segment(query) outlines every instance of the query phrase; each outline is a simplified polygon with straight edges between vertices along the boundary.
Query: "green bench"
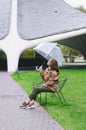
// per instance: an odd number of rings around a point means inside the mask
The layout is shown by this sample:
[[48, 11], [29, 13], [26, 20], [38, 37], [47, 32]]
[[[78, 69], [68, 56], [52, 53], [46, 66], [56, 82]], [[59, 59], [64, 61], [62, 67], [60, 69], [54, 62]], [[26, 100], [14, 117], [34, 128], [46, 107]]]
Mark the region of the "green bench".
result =
[[[44, 92], [40, 93], [40, 104], [42, 101], [42, 95], [41, 97], [42, 93], [45, 93], [45, 106], [47, 104], [48, 94], [48, 93], [52, 93], [55, 94], [56, 98], [58, 96], [60, 100], [66, 104], [66, 101], [62, 92], [62, 90], [67, 80], [67, 78], [65, 77], [59, 77], [59, 79], [57, 83], [57, 88], [56, 92]], [[41, 86], [39, 85], [43, 83], [43, 82], [42, 78], [41, 81], [38, 77], [33, 83], [33, 86]], [[38, 83], [38, 81], [39, 81], [39, 82]]]

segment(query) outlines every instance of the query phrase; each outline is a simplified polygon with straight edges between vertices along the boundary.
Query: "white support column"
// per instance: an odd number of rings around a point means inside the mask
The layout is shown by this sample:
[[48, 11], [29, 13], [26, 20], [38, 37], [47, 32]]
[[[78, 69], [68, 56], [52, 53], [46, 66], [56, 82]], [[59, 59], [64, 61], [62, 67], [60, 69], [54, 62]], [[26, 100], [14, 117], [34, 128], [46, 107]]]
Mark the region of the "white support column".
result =
[[18, 66], [18, 59], [16, 53], [15, 56], [13, 52], [13, 55], [11, 52], [11, 56], [9, 53], [7, 56], [8, 65], [7, 63], [8, 67], [8, 72], [15, 72], [17, 70]]

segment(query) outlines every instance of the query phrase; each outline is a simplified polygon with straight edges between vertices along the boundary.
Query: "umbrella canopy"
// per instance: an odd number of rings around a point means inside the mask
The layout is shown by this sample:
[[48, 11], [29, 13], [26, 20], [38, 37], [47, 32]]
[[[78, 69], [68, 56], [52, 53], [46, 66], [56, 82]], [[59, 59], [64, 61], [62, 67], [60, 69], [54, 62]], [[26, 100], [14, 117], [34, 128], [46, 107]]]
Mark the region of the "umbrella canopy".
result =
[[33, 49], [42, 56], [46, 59], [49, 60], [51, 58], [53, 58], [58, 62], [59, 66], [62, 66], [63, 57], [62, 53], [60, 49], [57, 45], [57, 43], [53, 43], [47, 42], [46, 43], [42, 43], [37, 46], [34, 48]]

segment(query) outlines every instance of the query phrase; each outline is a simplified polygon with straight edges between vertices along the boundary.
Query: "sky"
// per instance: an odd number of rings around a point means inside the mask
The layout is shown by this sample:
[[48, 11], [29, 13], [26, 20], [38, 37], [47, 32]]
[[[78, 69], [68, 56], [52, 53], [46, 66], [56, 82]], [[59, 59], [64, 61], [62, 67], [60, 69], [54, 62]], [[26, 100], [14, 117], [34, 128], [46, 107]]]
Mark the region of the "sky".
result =
[[86, 8], [86, 0], [63, 0], [66, 2], [70, 4], [71, 6], [75, 7], [84, 6], [82, 7]]

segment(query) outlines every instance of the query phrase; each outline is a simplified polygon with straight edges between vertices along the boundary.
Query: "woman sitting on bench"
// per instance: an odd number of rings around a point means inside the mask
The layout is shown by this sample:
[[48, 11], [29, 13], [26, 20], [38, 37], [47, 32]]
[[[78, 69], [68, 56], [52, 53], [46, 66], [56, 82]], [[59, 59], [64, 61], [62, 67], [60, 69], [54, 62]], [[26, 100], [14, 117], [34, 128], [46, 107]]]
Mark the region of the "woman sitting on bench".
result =
[[47, 63], [47, 67], [48, 66], [45, 71], [41, 68], [43, 67], [39, 67], [40, 76], [43, 78], [44, 82], [43, 84], [40, 84], [40, 86], [37, 86], [33, 87], [32, 93], [29, 95], [29, 99], [27, 101], [23, 102], [21, 107], [24, 107], [28, 105], [28, 106], [32, 106], [34, 104], [34, 100], [36, 100], [37, 95], [42, 92], [56, 92], [56, 88], [58, 80], [59, 70], [58, 64], [57, 61], [51, 58]]

